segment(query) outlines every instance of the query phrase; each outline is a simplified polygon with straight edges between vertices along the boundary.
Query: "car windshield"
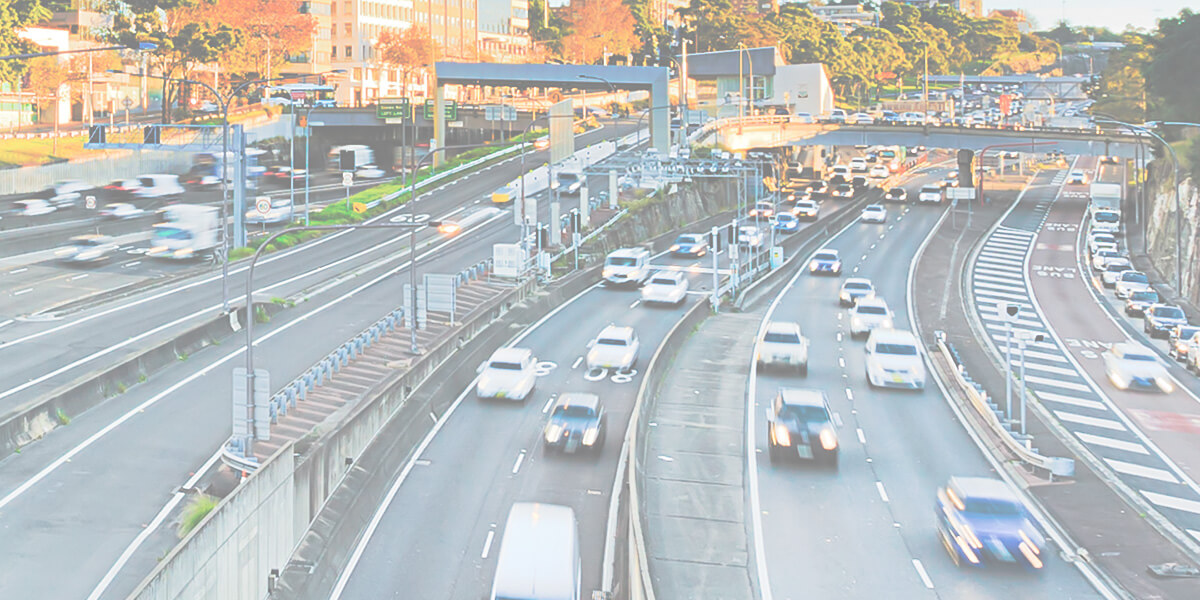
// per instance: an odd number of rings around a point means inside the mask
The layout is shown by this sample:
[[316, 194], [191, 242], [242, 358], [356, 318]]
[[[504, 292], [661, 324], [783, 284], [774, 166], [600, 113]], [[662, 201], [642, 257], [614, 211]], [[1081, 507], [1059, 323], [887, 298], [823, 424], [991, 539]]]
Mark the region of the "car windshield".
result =
[[1124, 359], [1132, 361], [1147, 362], [1155, 362], [1156, 360], [1154, 356], [1135, 352], [1128, 352], [1122, 355]]
[[1132, 267], [1130, 264], [1122, 263], [1114, 263], [1106, 266], [1106, 271], [1113, 272], [1119, 272], [1126, 271], [1132, 269]]
[[896, 197], [900, 196], [903, 192], [902, 190], [898, 190], [895, 189], [887, 191], [887, 195], [890, 197]]
[[833, 254], [829, 253], [819, 253], [814, 256], [814, 260], [827, 261], [837, 261], [837, 256]]
[[795, 420], [806, 423], [825, 424], [830, 423], [825, 408], [814, 406], [791, 406], [785, 405], [780, 412], [780, 417]]
[[673, 279], [667, 278], [653, 278], [650, 283], [656, 285], [660, 285], [673, 286], [677, 284]]
[[876, 345], [875, 351], [880, 354], [886, 354], [908, 356], [917, 356], [917, 351], [915, 346], [909, 344], [895, 343], [880, 343]]
[[1182, 319], [1186, 317], [1180, 308], [1168, 306], [1158, 307], [1154, 312], [1155, 316], [1164, 318], [1175, 319]]
[[1122, 275], [1122, 281], [1136, 283], [1149, 283], [1146, 274], [1139, 272], [1127, 272]]
[[636, 266], [636, 260], [632, 258], [626, 257], [612, 257], [608, 259], [607, 264], [611, 266]]
[[926, 186], [921, 189], [921, 193], [940, 193], [940, 188], [936, 186]]
[[599, 338], [597, 341], [597, 345], [618, 346], [625, 346], [626, 344], [625, 340], [620, 339], [608, 338]]
[[520, 363], [505, 361], [493, 361], [489, 364], [489, 368], [499, 370], [511, 370], [518, 371], [522, 370], [522, 366]]
[[590, 417], [595, 415], [591, 407], [578, 405], [560, 406], [555, 407], [553, 414], [556, 416], [573, 417]]
[[848, 282], [843, 286], [848, 290], [871, 290], [871, 285], [867, 283], [855, 282]]
[[173, 227], [160, 227], [155, 230], [154, 237], [161, 240], [190, 240], [192, 237], [189, 231]]
[[1131, 295], [1130, 299], [1134, 301], [1145, 302], [1155, 302], [1159, 299], [1157, 293], [1153, 291], [1138, 291], [1140, 292], [1135, 292]]
[[1178, 333], [1178, 339], [1186, 341], [1194, 337], [1197, 332], [1200, 331], [1200, 328], [1192, 327], [1181, 327]]
[[800, 343], [799, 337], [793, 332], [767, 332], [764, 337], [764, 342], [797, 344]]
[[884, 308], [879, 306], [860, 306], [856, 309], [858, 314], [875, 315], [886, 315], [888, 311]]
[[1109, 212], [1098, 212], [1093, 216], [1094, 220], [1100, 223], [1116, 223], [1119, 219], [1119, 215], [1115, 213]]
[[693, 244], [700, 243], [698, 236], [684, 235], [677, 238], [676, 243], [681, 244]]
[[1018, 516], [1021, 512], [1018, 505], [1010, 501], [1004, 500], [984, 498], [965, 498], [964, 503], [966, 512], [984, 515], [1003, 516]]

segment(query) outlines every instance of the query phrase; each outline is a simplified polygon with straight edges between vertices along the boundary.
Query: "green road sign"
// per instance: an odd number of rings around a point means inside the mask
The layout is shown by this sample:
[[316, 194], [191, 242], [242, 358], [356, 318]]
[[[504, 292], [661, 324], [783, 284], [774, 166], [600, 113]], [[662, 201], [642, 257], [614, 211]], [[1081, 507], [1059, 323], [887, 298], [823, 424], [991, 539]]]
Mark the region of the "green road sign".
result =
[[[455, 100], [446, 100], [444, 103], [444, 116], [446, 120], [451, 121], [457, 120], [457, 104]], [[434, 106], [435, 102], [432, 98], [425, 101], [423, 113], [426, 120], [433, 120], [434, 116]]]
[[408, 119], [413, 117], [413, 108], [409, 98], [380, 98], [377, 104], [377, 117], [382, 119], [395, 118], [403, 118]]

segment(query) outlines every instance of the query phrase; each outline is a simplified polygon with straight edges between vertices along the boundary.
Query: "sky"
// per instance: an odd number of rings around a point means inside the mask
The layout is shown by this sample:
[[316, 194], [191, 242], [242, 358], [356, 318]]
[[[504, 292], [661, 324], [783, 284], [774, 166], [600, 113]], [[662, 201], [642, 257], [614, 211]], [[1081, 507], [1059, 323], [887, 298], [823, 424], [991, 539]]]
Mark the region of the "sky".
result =
[[1155, 26], [1158, 19], [1176, 15], [1191, 3], [1193, 10], [1200, 8], [1194, 0], [1064, 0], [1000, 0], [984, 0], [984, 13], [994, 9], [1023, 9], [1037, 21], [1040, 30], [1049, 29], [1065, 15], [1068, 22], [1075, 25], [1103, 26], [1118, 32], [1123, 31], [1127, 25], [1149, 29]]

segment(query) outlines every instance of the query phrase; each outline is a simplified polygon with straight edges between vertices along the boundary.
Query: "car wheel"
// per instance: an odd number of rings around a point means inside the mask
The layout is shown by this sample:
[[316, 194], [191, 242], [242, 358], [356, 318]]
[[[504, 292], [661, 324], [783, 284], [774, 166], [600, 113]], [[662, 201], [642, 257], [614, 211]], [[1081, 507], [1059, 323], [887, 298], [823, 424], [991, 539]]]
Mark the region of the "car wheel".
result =
[[801, 376], [807, 376], [808, 372], [808, 366], [806, 362], [802, 364], [801, 364], [798, 369], [800, 377]]
[[769, 460], [773, 463], [779, 462], [782, 458], [780, 449], [774, 445], [769, 443], [768, 448]]
[[835, 451], [828, 454], [823, 461], [825, 465], [829, 468], [833, 470], [837, 470], [838, 466], [839, 458], [839, 453]]

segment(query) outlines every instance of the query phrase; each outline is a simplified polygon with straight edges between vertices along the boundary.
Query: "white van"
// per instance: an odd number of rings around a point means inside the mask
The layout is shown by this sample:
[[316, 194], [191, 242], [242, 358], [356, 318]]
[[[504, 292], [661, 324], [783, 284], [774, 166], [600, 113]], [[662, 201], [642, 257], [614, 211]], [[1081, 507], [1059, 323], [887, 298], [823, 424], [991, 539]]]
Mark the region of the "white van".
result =
[[602, 272], [602, 277], [607, 284], [614, 285], [620, 285], [632, 283], [638, 285], [644, 283], [650, 274], [650, 252], [644, 248], [623, 248], [610, 253], [607, 257]]
[[513, 503], [504, 527], [491, 594], [491, 600], [581, 600], [581, 563], [577, 524], [573, 509], [565, 506], [539, 503]]
[[180, 183], [178, 175], [170, 174], [149, 174], [137, 176], [137, 179], [141, 186], [133, 194], [139, 198], [155, 198], [178, 199], [186, 192]]
[[1095, 209], [1091, 215], [1091, 230], [1095, 232], [1103, 232], [1110, 233], [1115, 235], [1119, 233], [1120, 225], [1120, 213], [1114, 210], [1100, 209]]

